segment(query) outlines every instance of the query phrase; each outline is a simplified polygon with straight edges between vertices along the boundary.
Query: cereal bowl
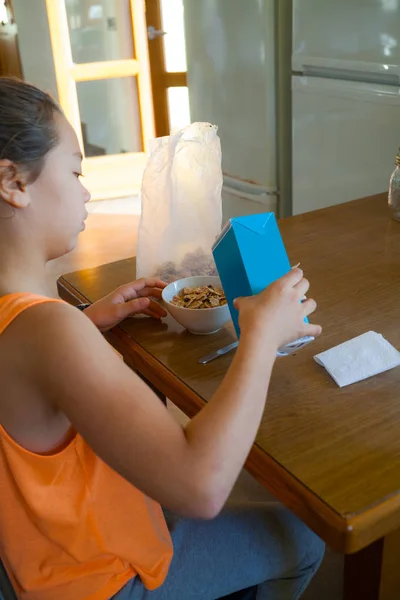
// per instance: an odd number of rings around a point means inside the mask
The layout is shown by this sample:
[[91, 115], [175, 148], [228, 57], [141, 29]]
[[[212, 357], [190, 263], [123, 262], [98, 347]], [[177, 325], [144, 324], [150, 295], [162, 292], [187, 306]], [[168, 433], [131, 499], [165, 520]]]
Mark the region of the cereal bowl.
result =
[[[220, 330], [230, 319], [230, 312], [227, 303], [221, 305], [208, 308], [191, 308], [174, 304], [173, 301], [184, 289], [191, 289], [208, 286], [213, 288], [222, 292], [222, 286], [219, 277], [211, 276], [193, 276], [170, 283], [162, 292], [162, 297], [168, 311], [175, 320], [193, 334], [202, 335], [212, 334]], [[197, 304], [197, 300], [191, 303]], [[215, 293], [210, 293], [213, 297]]]

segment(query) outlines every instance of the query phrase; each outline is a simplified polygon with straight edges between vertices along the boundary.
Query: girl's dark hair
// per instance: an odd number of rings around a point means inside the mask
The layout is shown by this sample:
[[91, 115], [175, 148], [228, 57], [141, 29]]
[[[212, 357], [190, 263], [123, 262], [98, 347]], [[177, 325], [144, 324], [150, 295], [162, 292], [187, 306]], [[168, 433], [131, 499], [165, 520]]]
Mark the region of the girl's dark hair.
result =
[[62, 112], [56, 101], [47, 93], [34, 86], [15, 78], [5, 77], [0, 77], [0, 159], [7, 159], [22, 169], [26, 174], [27, 179], [26, 183], [32, 183], [39, 176], [44, 164], [44, 159], [47, 153], [58, 144], [58, 134], [54, 118], [54, 112]]

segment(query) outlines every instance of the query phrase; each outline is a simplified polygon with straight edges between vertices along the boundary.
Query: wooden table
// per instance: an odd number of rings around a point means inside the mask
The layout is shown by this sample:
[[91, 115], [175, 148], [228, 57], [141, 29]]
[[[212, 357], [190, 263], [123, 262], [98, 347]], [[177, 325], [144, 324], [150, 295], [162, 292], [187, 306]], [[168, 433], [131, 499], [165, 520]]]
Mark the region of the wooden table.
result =
[[[312, 283], [311, 291], [319, 305], [315, 318], [324, 328], [323, 336], [293, 357], [277, 360], [263, 419], [246, 467], [262, 484], [324, 539], [332, 548], [347, 554], [345, 572], [345, 600], [398, 600], [400, 596], [400, 557], [396, 567], [400, 520], [400, 368], [340, 390], [323, 368], [314, 363], [313, 355], [369, 330], [381, 333], [395, 346], [400, 348], [400, 224], [389, 220], [385, 196], [381, 195], [282, 220], [280, 227], [292, 264], [299, 262]], [[231, 342], [235, 334], [230, 326], [213, 336], [197, 337], [186, 332], [169, 317], [163, 324], [144, 318], [127, 319], [109, 334], [110, 341], [123, 355], [126, 362], [139, 372], [189, 416], [193, 416], [217, 389], [232, 359], [231, 354], [204, 366], [198, 364], [198, 358]], [[135, 277], [135, 258], [62, 276], [58, 283], [60, 296], [71, 303], [94, 301]]]

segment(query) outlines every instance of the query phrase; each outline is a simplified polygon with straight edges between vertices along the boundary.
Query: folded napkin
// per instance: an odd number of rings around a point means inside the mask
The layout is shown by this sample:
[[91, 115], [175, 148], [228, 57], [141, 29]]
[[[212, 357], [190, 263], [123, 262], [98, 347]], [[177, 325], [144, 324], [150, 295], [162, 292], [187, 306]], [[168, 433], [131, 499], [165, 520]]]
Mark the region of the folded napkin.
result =
[[370, 331], [326, 351], [314, 356], [315, 361], [325, 368], [338, 385], [340, 387], [346, 386], [391, 369], [400, 365], [400, 354], [382, 335], [372, 331]]

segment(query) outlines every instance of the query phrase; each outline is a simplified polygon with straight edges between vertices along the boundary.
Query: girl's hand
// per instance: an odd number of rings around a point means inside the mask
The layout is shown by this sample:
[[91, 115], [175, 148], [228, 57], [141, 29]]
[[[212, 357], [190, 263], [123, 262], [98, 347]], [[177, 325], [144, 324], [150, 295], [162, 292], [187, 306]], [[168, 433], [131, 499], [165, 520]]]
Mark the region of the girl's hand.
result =
[[277, 349], [304, 336], [310, 336], [317, 337], [321, 332], [321, 326], [305, 323], [304, 319], [314, 312], [317, 306], [313, 299], [302, 300], [309, 288], [309, 283], [303, 276], [302, 270], [295, 268], [276, 281], [259, 294], [255, 296], [246, 298], [240, 298], [235, 301], [235, 306], [239, 312], [239, 323], [241, 330], [241, 336], [257, 338], [258, 342], [272, 344]]
[[152, 298], [161, 299], [162, 290], [166, 287], [166, 283], [157, 279], [147, 279], [143, 278], [120, 287], [110, 294], [88, 307], [84, 312], [101, 331], [105, 331], [113, 327], [126, 318], [136, 314], [143, 314], [159, 320], [167, 315], [167, 312]]

